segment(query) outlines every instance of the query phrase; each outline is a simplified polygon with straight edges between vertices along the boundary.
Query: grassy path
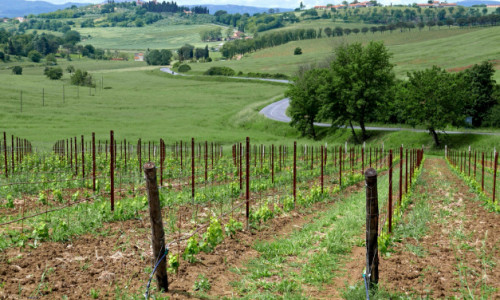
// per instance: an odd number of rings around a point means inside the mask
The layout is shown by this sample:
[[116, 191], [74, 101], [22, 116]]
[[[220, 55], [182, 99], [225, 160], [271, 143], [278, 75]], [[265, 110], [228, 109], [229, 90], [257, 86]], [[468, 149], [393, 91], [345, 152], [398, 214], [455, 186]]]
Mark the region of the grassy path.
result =
[[425, 163], [423, 174], [418, 181], [412, 204], [403, 224], [395, 231], [395, 239], [401, 241], [394, 246], [395, 252], [388, 257], [382, 258], [380, 272], [383, 286], [402, 292], [411, 297], [447, 298], [452, 297], [471, 299], [495, 299], [500, 296], [500, 273], [498, 267], [500, 263], [500, 229], [497, 225], [500, 221], [500, 215], [489, 212], [482, 207], [476, 194], [470, 191], [464, 182], [452, 172], [442, 158], [428, 158]]

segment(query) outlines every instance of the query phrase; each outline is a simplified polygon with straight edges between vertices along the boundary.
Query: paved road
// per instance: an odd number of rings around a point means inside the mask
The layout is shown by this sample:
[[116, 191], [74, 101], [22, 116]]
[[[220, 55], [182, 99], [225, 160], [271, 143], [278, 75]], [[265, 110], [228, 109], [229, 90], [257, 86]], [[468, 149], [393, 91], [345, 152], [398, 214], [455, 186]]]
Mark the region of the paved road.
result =
[[[279, 101], [273, 103], [263, 108], [259, 113], [265, 116], [270, 119], [281, 122], [289, 123], [292, 119], [286, 115], [286, 111], [290, 104], [290, 98], [286, 98]], [[403, 128], [379, 127], [366, 127], [366, 130], [381, 131], [400, 131], [423, 132], [428, 132], [428, 130], [421, 129]], [[441, 131], [441, 133], [454, 134], [467, 134], [490, 135], [500, 135], [500, 133], [482, 132], [453, 131]], [[317, 126], [322, 127], [331, 127], [331, 124], [323, 123], [313, 123]], [[354, 126], [355, 129], [360, 129], [360, 126]]]

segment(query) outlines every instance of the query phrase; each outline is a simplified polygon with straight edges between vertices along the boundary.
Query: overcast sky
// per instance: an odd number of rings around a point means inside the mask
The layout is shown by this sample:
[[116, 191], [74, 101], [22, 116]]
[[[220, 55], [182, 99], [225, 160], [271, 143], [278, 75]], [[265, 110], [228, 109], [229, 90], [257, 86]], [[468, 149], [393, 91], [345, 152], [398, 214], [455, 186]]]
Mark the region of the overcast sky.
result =
[[[268, 7], [295, 8], [299, 6], [300, 0], [174, 0], [177, 4], [182, 5], [205, 4], [217, 4], [221, 5], [225, 4], [244, 5], [249, 6]], [[316, 5], [325, 5], [330, 3], [335, 4], [340, 4], [343, 0], [303, 0], [304, 5], [306, 5], [306, 8], [310, 8]], [[379, 0], [379, 2], [385, 5], [394, 4], [408, 4], [416, 2], [421, 3], [428, 2], [425, 0]], [[93, 3], [99, 3], [106, 2], [103, 0], [42, 0], [44, 1], [58, 4], [62, 4], [68, 2]]]

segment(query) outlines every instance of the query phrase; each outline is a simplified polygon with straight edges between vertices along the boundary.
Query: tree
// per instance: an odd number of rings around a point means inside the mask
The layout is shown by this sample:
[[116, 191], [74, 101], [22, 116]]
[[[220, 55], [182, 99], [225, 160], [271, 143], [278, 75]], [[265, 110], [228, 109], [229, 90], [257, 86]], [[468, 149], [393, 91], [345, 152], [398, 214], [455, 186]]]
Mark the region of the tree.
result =
[[164, 50], [156, 50], [148, 51], [145, 56], [145, 61], [146, 61], [148, 65], [169, 65], [172, 57], [173, 55], [171, 51], [166, 49], [162, 49]]
[[370, 42], [365, 48], [359, 43], [339, 47], [335, 50], [336, 58], [331, 64], [332, 75], [331, 94], [336, 96], [328, 100], [325, 110], [322, 114], [332, 120], [333, 125], [350, 125], [353, 135], [357, 139], [352, 122], [358, 122], [361, 128], [363, 141], [367, 138], [365, 124], [372, 116], [376, 115], [378, 109], [382, 108], [387, 100], [388, 92], [393, 85], [395, 76], [393, 70], [393, 66], [389, 61], [391, 56], [382, 42]]
[[302, 53], [302, 49], [300, 47], [296, 47], [294, 50], [294, 55], [301, 55]]
[[75, 67], [71, 65], [69, 65], [66, 70], [68, 73], [73, 74], [71, 73], [75, 72]]
[[71, 84], [81, 86], [85, 86], [94, 87], [92, 76], [86, 71], [81, 70], [77, 69], [71, 77]]
[[193, 46], [189, 44], [185, 44], [178, 50], [177, 51], [179, 58], [180, 61], [189, 60], [193, 58], [193, 54], [194, 46]]
[[14, 66], [12, 69], [12, 73], [15, 75], [22, 75], [23, 69], [21, 66]]
[[31, 50], [28, 54], [28, 58], [33, 62], [37, 63], [40, 62], [41, 58], [42, 58], [42, 54], [36, 50]]
[[50, 53], [52, 54], [48, 54], [45, 58], [46, 60], [46, 64], [49, 65], [57, 65], [57, 60], [54, 54]]
[[49, 79], [53, 80], [57, 80], [61, 79], [63, 75], [63, 71], [62, 68], [58, 67], [46, 67], [44, 71], [44, 73]]
[[65, 39], [65, 43], [67, 43], [73, 45], [81, 41], [81, 37], [79, 32], [77, 31], [69, 30], [71, 31], [67, 31], [63, 36], [64, 41]]
[[298, 129], [303, 136], [309, 136], [315, 139], [316, 137], [316, 133], [314, 125], [322, 105], [328, 98], [329, 93], [330, 73], [328, 69], [310, 69], [299, 74], [294, 82], [294, 84], [290, 86], [285, 95], [290, 98], [290, 107], [289, 111], [292, 120], [290, 125]]
[[459, 81], [456, 75], [449, 73], [435, 66], [430, 69], [408, 73], [408, 82], [404, 83], [400, 89], [397, 98], [401, 101], [406, 121], [409, 125], [424, 125], [425, 127], [433, 137], [436, 147], [440, 144], [437, 130], [444, 129], [448, 124], [457, 125], [462, 123], [464, 119], [462, 114], [463, 108], [463, 99], [465, 96], [464, 90]]
[[466, 86], [468, 98], [465, 108], [465, 112], [467, 115], [472, 117], [472, 125], [478, 127], [482, 125], [483, 121], [487, 116], [493, 106], [497, 103], [497, 99], [494, 97], [494, 93], [496, 82], [493, 78], [495, 71], [493, 64], [487, 61], [480, 64], [476, 64], [471, 68], [466, 70], [460, 74], [460, 77], [463, 81], [464, 86]]

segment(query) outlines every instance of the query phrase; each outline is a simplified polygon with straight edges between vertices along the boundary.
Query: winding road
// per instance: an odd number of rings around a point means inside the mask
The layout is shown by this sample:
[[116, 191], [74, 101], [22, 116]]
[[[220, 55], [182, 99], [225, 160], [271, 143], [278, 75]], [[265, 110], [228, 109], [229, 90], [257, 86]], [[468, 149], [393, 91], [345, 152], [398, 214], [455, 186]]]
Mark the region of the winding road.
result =
[[[290, 104], [290, 98], [286, 98], [270, 104], [258, 112], [271, 120], [287, 123], [291, 123], [291, 118], [286, 115], [286, 112]], [[386, 127], [365, 127], [366, 130], [377, 131], [399, 131], [422, 132], [428, 132], [428, 130], [421, 129]], [[440, 131], [440, 133], [453, 134], [465, 134], [488, 135], [500, 135], [500, 133], [488, 132], [462, 131]], [[285, 83], [292, 83], [291, 81], [287, 80], [244, 77], [229, 77], [232, 78], [239, 79], [256, 80]], [[192, 75], [183, 74], [172, 71], [169, 67], [159, 69], [163, 72], [175, 75], [186, 76], [190, 76]], [[320, 127], [330, 127], [333, 125], [326, 123], [321, 123], [315, 122], [314, 125]], [[360, 126], [354, 126], [354, 129], [360, 129]], [[346, 126], [339, 126], [342, 128]]]

